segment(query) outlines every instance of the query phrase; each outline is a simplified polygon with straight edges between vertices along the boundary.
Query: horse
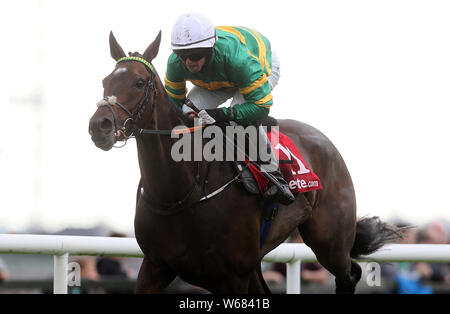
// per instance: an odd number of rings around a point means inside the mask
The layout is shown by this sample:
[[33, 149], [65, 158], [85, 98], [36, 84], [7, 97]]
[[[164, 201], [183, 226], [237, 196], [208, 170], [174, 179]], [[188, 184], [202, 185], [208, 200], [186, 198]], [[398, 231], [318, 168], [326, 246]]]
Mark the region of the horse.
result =
[[[354, 259], [373, 252], [392, 239], [395, 232], [394, 228], [377, 217], [357, 219], [355, 193], [351, 177], [342, 156], [328, 138], [314, 127], [295, 120], [278, 120], [279, 129], [293, 141], [309, 166], [321, 179], [323, 189], [295, 195], [295, 202], [288, 206], [279, 205], [278, 211], [264, 245], [260, 246], [260, 233], [263, 215], [260, 196], [250, 194], [236, 180], [228, 182], [236, 174], [230, 162], [216, 161], [174, 161], [171, 155], [171, 148], [176, 140], [169, 135], [173, 129], [183, 123], [180, 113], [169, 98], [158, 74], [152, 64], [158, 53], [161, 40], [161, 31], [143, 54], [134, 53], [127, 57], [111, 31], [109, 38], [111, 56], [117, 62], [114, 71], [103, 80], [104, 96], [89, 122], [89, 132], [94, 143], [100, 149], [108, 151], [118, 142], [135, 136], [141, 179], [138, 190], [134, 225], [136, 239], [144, 254], [135, 289], [135, 293], [163, 293], [165, 288], [178, 276], [187, 282], [215, 293], [252, 294], [271, 293], [261, 274], [261, 261], [264, 256], [283, 242], [297, 229], [304, 241], [314, 252], [320, 264], [335, 276], [336, 293], [354, 293], [356, 285], [361, 277], [361, 269]], [[204, 196], [224, 186], [226, 182], [231, 183], [219, 193], [205, 200]]]

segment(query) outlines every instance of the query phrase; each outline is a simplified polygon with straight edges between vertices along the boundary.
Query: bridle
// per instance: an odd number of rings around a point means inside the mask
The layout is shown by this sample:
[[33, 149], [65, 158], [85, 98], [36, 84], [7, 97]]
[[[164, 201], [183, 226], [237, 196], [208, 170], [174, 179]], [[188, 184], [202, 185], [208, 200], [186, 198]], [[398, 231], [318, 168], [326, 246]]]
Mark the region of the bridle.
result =
[[[131, 111], [125, 106], [117, 101], [117, 96], [107, 96], [97, 103], [97, 107], [106, 106], [111, 112], [113, 117], [116, 137], [117, 141], [122, 141], [125, 143], [121, 146], [113, 146], [119, 148], [125, 146], [128, 139], [135, 137], [137, 134], [141, 134], [146, 130], [136, 127], [141, 120], [147, 108], [148, 103], [150, 102], [150, 98], [153, 93], [153, 104], [151, 110], [151, 119], [153, 120], [153, 115], [155, 107], [156, 98], [158, 94], [155, 84], [156, 74], [155, 70], [152, 64], [146, 60], [139, 57], [131, 56], [129, 57], [124, 57], [118, 60], [117, 64], [126, 61], [136, 61], [145, 65], [147, 70], [150, 72], [150, 77], [145, 86], [144, 96], [142, 97], [140, 101]], [[118, 118], [113, 106], [116, 106], [128, 114], [128, 118], [124, 122], [123, 126], [119, 128], [118, 122]], [[165, 134], [164, 130], [151, 130], [153, 134]]]

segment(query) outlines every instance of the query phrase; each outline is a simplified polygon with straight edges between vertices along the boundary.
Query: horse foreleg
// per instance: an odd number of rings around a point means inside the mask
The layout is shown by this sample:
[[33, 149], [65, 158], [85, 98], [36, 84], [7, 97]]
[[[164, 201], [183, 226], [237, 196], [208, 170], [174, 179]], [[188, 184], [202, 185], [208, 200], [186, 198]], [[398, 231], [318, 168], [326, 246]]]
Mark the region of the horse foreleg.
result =
[[177, 276], [171, 272], [167, 267], [155, 264], [151, 262], [145, 257], [144, 257], [137, 279], [135, 293], [141, 294], [146, 293], [161, 293], [174, 279]]

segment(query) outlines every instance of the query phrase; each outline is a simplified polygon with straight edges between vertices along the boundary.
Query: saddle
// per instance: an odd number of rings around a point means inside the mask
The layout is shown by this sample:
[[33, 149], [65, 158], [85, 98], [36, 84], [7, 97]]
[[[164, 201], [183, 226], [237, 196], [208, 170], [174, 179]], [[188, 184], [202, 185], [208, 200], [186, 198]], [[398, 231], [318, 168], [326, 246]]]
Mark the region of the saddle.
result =
[[[303, 193], [323, 188], [322, 187], [320, 180], [316, 174], [314, 174], [308, 166], [295, 145], [286, 135], [280, 132], [274, 127], [278, 125], [277, 120], [270, 116], [256, 123], [267, 128], [267, 134], [272, 147], [273, 152], [278, 160], [280, 170], [290, 189], [293, 194]], [[246, 160], [245, 162], [233, 161], [233, 167], [236, 173], [241, 173], [240, 180], [244, 187], [250, 194], [263, 195], [267, 188], [269, 181], [258, 169]]]

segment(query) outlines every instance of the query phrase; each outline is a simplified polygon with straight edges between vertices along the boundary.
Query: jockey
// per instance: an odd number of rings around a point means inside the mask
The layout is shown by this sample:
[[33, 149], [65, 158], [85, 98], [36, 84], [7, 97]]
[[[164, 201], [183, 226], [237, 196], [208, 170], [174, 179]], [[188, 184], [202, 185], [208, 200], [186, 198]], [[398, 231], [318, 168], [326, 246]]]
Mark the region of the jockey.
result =
[[[188, 101], [200, 110], [198, 116], [204, 124], [212, 124], [218, 122], [227, 122], [247, 126], [268, 116], [270, 107], [273, 103], [271, 92], [278, 82], [280, 71], [280, 65], [275, 53], [271, 49], [269, 40], [259, 33], [249, 28], [224, 26], [216, 27], [205, 17], [196, 13], [192, 13], [180, 16], [173, 29], [171, 39], [171, 48], [174, 52], [169, 56], [165, 81], [165, 88], [172, 101], [188, 116], [194, 111], [187, 105]], [[287, 205], [295, 200], [275, 161], [275, 165], [268, 171], [279, 183], [279, 189], [272, 182], [264, 196], [266, 198], [277, 198], [280, 203]], [[268, 143], [267, 133], [260, 126], [259, 131], [261, 137]], [[231, 98], [231, 105], [227, 108], [216, 108]], [[194, 86], [187, 95], [186, 81], [190, 81]]]

